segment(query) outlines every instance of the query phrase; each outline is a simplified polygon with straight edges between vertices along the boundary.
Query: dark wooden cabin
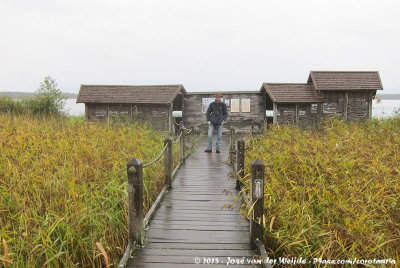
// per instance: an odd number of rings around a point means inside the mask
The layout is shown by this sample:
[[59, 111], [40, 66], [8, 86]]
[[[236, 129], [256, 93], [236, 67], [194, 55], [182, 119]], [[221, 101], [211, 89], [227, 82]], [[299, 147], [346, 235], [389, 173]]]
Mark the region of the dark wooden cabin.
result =
[[345, 72], [311, 71], [308, 79], [308, 83], [312, 84], [315, 90], [322, 93], [324, 98], [322, 113], [325, 115], [336, 115], [348, 121], [358, 121], [372, 118], [372, 100], [375, 95], [377, 90], [383, 90], [383, 88], [380, 77], [378, 72]]
[[185, 88], [181, 85], [157, 85], [135, 86], [96, 85], [81, 85], [77, 100], [77, 103], [85, 103], [85, 111], [86, 119], [90, 121], [103, 121], [113, 117], [128, 117], [140, 123], [146, 122], [156, 130], [173, 132], [175, 127], [173, 120], [173, 111], [183, 111], [184, 99], [187, 94]]
[[266, 110], [273, 111], [272, 119], [271, 123], [288, 124], [296, 124], [302, 126], [312, 125], [317, 124], [321, 116], [323, 97], [319, 92], [315, 91], [311, 84], [291, 83], [264, 83], [261, 89], [266, 105]]
[[296, 124], [300, 126], [308, 126], [316, 124], [327, 115], [341, 118], [347, 121], [360, 121], [372, 118], [372, 100], [376, 94], [376, 90], [383, 90], [381, 80], [378, 72], [332, 71], [311, 71], [307, 83], [303, 84], [269, 83], [264, 83], [260, 89], [266, 104], [266, 110], [272, 110], [272, 122], [282, 124]]

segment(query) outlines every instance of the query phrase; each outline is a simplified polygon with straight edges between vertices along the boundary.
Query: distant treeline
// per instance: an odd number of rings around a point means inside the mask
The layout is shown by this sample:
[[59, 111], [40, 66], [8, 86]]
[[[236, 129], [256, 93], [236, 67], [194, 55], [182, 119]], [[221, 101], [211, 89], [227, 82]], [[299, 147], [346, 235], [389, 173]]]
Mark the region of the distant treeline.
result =
[[[33, 98], [35, 95], [35, 93], [23, 92], [0, 92], [0, 97], [4, 96], [7, 97], [15, 99], [26, 98]], [[63, 97], [64, 98], [71, 99], [75, 99], [77, 98], [77, 94], [71, 93], [61, 93]]]
[[[28, 114], [36, 116], [59, 116], [64, 115], [63, 110], [66, 102], [66, 98], [58, 87], [56, 81], [51, 76], [47, 76], [34, 93], [21, 93], [25, 95], [13, 95], [11, 96], [3, 94], [0, 95], [0, 114], [3, 113], [18, 115], [24, 114]], [[22, 92], [13, 92], [18, 93]]]
[[382, 100], [400, 100], [400, 94], [377, 94], [376, 97]]

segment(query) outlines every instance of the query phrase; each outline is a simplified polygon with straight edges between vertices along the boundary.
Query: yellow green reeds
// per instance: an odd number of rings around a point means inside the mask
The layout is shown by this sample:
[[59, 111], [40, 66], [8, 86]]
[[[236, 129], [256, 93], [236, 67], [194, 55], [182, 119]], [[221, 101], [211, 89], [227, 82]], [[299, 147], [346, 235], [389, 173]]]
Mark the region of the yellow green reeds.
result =
[[[302, 131], [295, 127], [271, 127], [266, 133], [251, 140], [247, 140], [246, 159], [246, 174], [249, 173], [250, 163], [258, 157], [266, 166], [265, 173], [265, 210], [264, 214], [265, 236], [265, 245], [271, 257], [293, 257], [333, 259], [392, 259], [399, 263], [400, 235], [400, 117], [381, 120], [356, 124], [348, 124], [341, 121], [329, 120], [319, 129]], [[248, 176], [245, 180], [247, 188], [249, 181]]]
[[[21, 267], [85, 267], [116, 266], [125, 249], [127, 240], [127, 188], [126, 165], [129, 160], [135, 157], [148, 164], [164, 147], [164, 136], [135, 124], [130, 125], [95, 123], [90, 123], [78, 120], [39, 118], [24, 116], [0, 115], [0, 239], [2, 243], [0, 247], [0, 266]], [[156, 198], [163, 185], [163, 160], [144, 169], [144, 204], [146, 213]]]

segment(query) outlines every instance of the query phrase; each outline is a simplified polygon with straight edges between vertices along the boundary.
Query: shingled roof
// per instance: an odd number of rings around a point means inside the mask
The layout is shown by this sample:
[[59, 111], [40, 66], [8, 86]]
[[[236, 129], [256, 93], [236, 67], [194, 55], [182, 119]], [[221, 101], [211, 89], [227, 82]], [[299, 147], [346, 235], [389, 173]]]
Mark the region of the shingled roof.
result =
[[127, 103], [145, 103], [168, 104], [172, 103], [177, 95], [180, 93], [186, 94], [186, 91], [182, 85], [156, 85], [134, 86], [98, 85], [81, 85], [77, 99], [77, 103], [120, 103], [118, 104]]
[[265, 90], [273, 102], [280, 103], [308, 103], [323, 102], [323, 96], [319, 93], [315, 91], [312, 84], [298, 83], [263, 83], [261, 90]]
[[377, 71], [315, 71], [311, 71], [309, 76], [308, 83], [313, 83], [315, 90], [379, 90], [383, 90], [383, 88], [379, 74]]

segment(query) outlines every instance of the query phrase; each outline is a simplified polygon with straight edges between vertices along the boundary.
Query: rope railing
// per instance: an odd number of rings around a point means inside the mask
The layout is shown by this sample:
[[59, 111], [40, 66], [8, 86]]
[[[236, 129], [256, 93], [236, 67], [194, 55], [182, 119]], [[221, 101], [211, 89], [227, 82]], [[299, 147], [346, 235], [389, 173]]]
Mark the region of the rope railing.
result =
[[181, 131], [179, 136], [175, 139], [174, 138], [173, 144], [175, 144], [180, 141], [181, 136], [183, 132], [184, 131]]
[[180, 124], [177, 123], [175, 119], [175, 117], [173, 117], [173, 122], [174, 120], [175, 125], [179, 126]]
[[[245, 168], [245, 141], [241, 138], [236, 140], [235, 128], [231, 127], [230, 132], [230, 162], [233, 166], [236, 174], [236, 188], [239, 192], [240, 200], [245, 203], [245, 204], [249, 210], [250, 218], [250, 244], [252, 249], [256, 249], [261, 256], [267, 256], [265, 248], [261, 241], [263, 240], [264, 228], [263, 224], [260, 224], [264, 218], [264, 202], [265, 166], [259, 159], [255, 159], [251, 164], [250, 169], [250, 174], [245, 176], [244, 170]], [[243, 178], [250, 176], [249, 195], [245, 191]], [[266, 267], [271, 268], [271, 266], [267, 264], [262, 267]], [[251, 131], [254, 127], [252, 123]]]
[[168, 144], [166, 144], [163, 149], [159, 154], [154, 160], [147, 164], [143, 164], [143, 167], [147, 167], [151, 165], [160, 159], [163, 153], [164, 153], [168, 146]]
[[187, 130], [189, 129], [185, 127], [183, 123], [183, 121], [180, 126], [181, 126], [181, 130]]
[[186, 128], [183, 130], [189, 130], [185, 133], [188, 134], [190, 134], [192, 132], [193, 128], [188, 129]]
[[189, 128], [186, 128], [183, 123], [182, 121], [178, 124], [176, 121], [175, 117], [173, 117], [173, 121], [176, 126], [180, 126], [180, 129], [183, 130], [189, 130]]
[[[194, 149], [194, 134], [193, 127], [186, 130], [181, 128], [179, 136], [174, 140], [170, 137], [165, 138], [164, 143], [164, 147], [154, 160], [147, 164], [143, 164], [139, 159], [134, 158], [127, 164], [128, 182], [128, 218], [129, 242], [127, 247], [118, 267], [125, 267], [127, 261], [135, 248], [134, 245], [143, 245], [144, 241], [144, 228], [153, 216], [156, 209], [159, 205], [164, 195], [172, 186], [172, 181], [177, 171], [186, 160], [190, 153], [186, 154], [186, 147], [185, 139], [186, 133], [191, 133], [190, 138], [191, 144], [190, 148]], [[144, 192], [143, 173], [143, 169], [159, 161], [164, 153], [164, 167], [163, 171], [164, 181], [164, 186], [156, 199], [144, 218], [143, 217], [143, 196]], [[179, 142], [179, 161], [174, 170], [173, 144]]]

